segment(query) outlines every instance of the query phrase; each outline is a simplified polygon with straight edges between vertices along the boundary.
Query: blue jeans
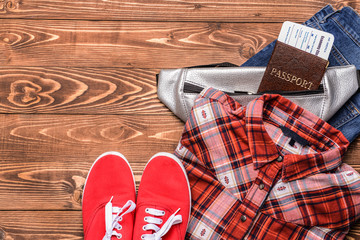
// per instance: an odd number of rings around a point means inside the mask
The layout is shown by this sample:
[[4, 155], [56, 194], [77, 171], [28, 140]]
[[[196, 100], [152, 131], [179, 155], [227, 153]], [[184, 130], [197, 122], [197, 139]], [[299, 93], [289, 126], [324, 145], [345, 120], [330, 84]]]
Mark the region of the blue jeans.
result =
[[[335, 11], [332, 6], [328, 5], [315, 14], [313, 17], [304, 23], [305, 25], [325, 31], [333, 34], [335, 38], [333, 47], [329, 59], [329, 66], [333, 66], [346, 65], [350, 64], [355, 65], [357, 69], [360, 69], [360, 15], [350, 7], [345, 7], [340, 10]], [[360, 90], [329, 120], [330, 124], [340, 130], [351, 143], [360, 133]], [[266, 66], [269, 60], [275, 44], [275, 40], [259, 52], [241, 66]]]

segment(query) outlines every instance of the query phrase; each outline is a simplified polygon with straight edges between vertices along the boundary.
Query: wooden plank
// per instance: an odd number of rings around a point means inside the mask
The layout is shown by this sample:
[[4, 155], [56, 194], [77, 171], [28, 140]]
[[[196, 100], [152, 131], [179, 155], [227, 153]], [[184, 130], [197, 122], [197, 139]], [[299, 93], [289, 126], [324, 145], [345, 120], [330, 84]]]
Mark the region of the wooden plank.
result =
[[350, 231], [346, 237], [345, 239], [348, 240], [360, 240], [360, 221], [357, 221], [356, 224], [355, 224], [351, 227]]
[[280, 23], [273, 24], [269, 23], [199, 23], [169, 22], [129, 22], [107, 21], [47, 20], [42, 21], [13, 19], [15, 20], [1, 20], [0, 25], [1, 30], [0, 35], [0, 66], [83, 67], [105, 67], [164, 68], [174, 68], [227, 61], [237, 64], [241, 64], [276, 38], [281, 27]]
[[[82, 216], [81, 211], [0, 211], [0, 239], [9, 240], [16, 239], [27, 240], [39, 239], [44, 240], [63, 239], [70, 240], [79, 240], [83, 239], [82, 220]], [[360, 240], [360, 222], [357, 222], [351, 229], [345, 240]]]
[[82, 220], [81, 211], [0, 211], [0, 239], [5, 240], [31, 240], [35, 239], [48, 240], [58, 239], [75, 240], [79, 240], [83, 239]]
[[44, 0], [3, 0], [0, 6], [1, 18], [21, 18], [44, 19], [73, 19], [116, 20], [167, 21], [206, 21], [229, 22], [282, 22], [287, 20], [292, 21], [303, 21], [309, 18], [320, 9], [330, 3], [336, 8], [344, 6], [351, 6], [359, 10], [359, 0], [330, 2], [326, 0], [316, 1], [311, 1], [301, 0], [296, 2], [289, 0], [282, 1], [280, 0], [270, 1], [263, 0], [254, 2], [250, 0], [239, 1], [227, 0], [216, 1], [214, 0], [207, 0], [199, 2], [193, 1], [169, 0], [160, 1], [126, 0], [100, 1], [94, 0], [70, 2], [65, 0], [52, 1]]
[[183, 123], [170, 114], [162, 117], [155, 116], [121, 115], [62, 115], [14, 114], [6, 115], [2, 114], [0, 118], [0, 202], [0, 210], [37, 210], [41, 209], [48, 210], [81, 209], [80, 202], [82, 189], [87, 173], [95, 159], [102, 153], [108, 151], [118, 151], [125, 155], [133, 168], [136, 182], [139, 183], [143, 168], [152, 155], [158, 152], [174, 152], [183, 129]]
[[[350, 144], [346, 153], [344, 157], [343, 161], [350, 165], [359, 165], [360, 153], [360, 136], [357, 138], [351, 143]], [[356, 169], [359, 171], [360, 173], [360, 169]]]
[[[0, 163], [2, 167], [0, 174], [0, 194], [1, 210], [10, 209], [22, 211], [0, 211], [0, 234], [6, 239], [82, 239], [81, 216], [81, 211], [37, 211], [42, 210], [59, 210], [74, 209], [81, 210], [81, 191], [89, 168], [96, 157], [104, 151], [115, 150], [122, 152], [128, 158], [136, 176], [137, 184], [139, 183], [142, 170], [145, 164], [152, 154], [158, 151], [165, 151], [172, 152], [176, 145], [182, 130], [182, 123], [171, 117], [164, 118], [159, 122], [158, 118], [138, 119], [133, 116], [93, 116], [89, 115], [79, 116], [55, 115], [0, 115], [2, 126], [0, 130], [1, 136]], [[359, 139], [352, 144], [346, 157], [353, 166], [359, 171], [360, 165], [355, 165], [355, 161], [360, 156]], [[347, 239], [360, 239], [359, 223], [352, 228]], [[111, 129], [123, 129], [121, 134]], [[24, 227], [21, 221], [27, 222]], [[111, 125], [110, 130], [105, 130]]]
[[51, 113], [74, 114], [126, 114], [131, 113], [142, 114], [168, 114], [169, 112], [157, 98], [156, 90], [156, 74], [160, 71], [153, 69], [135, 69], [113, 68], [53, 68], [31, 67], [26, 68], [12, 67], [0, 67], [0, 113]]
[[[2, 114], [0, 118], [0, 163], [1, 167], [0, 176], [0, 210], [57, 210], [82, 209], [80, 204], [82, 188], [89, 169], [93, 162], [101, 153], [112, 150], [121, 152], [127, 157], [134, 171], [136, 182], [140, 182], [142, 171], [147, 161], [154, 154], [161, 151], [168, 152], [173, 152], [181, 136], [184, 124], [171, 115], [162, 117], [130, 115], [53, 115], [14, 114], [6, 115]], [[355, 160], [360, 158], [360, 138], [352, 144], [352, 148], [345, 160], [360, 172], [360, 164]]]

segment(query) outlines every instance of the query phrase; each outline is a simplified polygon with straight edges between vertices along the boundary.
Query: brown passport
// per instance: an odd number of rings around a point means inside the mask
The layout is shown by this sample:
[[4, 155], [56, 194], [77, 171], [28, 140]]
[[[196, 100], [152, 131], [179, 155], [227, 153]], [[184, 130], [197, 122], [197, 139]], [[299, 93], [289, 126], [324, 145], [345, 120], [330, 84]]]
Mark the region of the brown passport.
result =
[[326, 69], [328, 65], [328, 61], [317, 56], [281, 42], [277, 41], [271, 57], [268, 64], [258, 90], [258, 93], [266, 92], [287, 91], [297, 91], [316, 90], [319, 86]]

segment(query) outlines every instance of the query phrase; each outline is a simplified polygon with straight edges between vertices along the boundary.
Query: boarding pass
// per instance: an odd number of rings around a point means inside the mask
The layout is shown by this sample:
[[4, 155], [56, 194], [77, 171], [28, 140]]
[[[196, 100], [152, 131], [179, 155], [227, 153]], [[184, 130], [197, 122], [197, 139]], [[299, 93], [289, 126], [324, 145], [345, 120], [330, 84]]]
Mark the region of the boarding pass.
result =
[[320, 57], [326, 60], [328, 60], [329, 55], [334, 41], [334, 36], [330, 33], [329, 33], [292, 22], [288, 21], [283, 23], [280, 33], [278, 37], [278, 41], [280, 41], [284, 43], [299, 49]]

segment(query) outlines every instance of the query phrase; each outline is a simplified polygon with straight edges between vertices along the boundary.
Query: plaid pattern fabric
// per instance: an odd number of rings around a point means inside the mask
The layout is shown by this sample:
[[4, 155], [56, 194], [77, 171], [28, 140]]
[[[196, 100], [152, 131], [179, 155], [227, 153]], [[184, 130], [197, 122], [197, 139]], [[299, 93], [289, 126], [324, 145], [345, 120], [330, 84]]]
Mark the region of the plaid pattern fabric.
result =
[[349, 143], [340, 132], [316, 116], [279, 95], [264, 95], [252, 101], [246, 106], [242, 106], [223, 92], [210, 88], [204, 90], [196, 101], [185, 127], [182, 137], [175, 153], [182, 161], [188, 174], [192, 193], [192, 212], [187, 233], [187, 239], [222, 239], [226, 240], [237, 239], [278, 239], [282, 240], [295, 239], [343, 239], [348, 231], [350, 225], [358, 218], [360, 210], [360, 175], [351, 167], [341, 162], [342, 157]]

